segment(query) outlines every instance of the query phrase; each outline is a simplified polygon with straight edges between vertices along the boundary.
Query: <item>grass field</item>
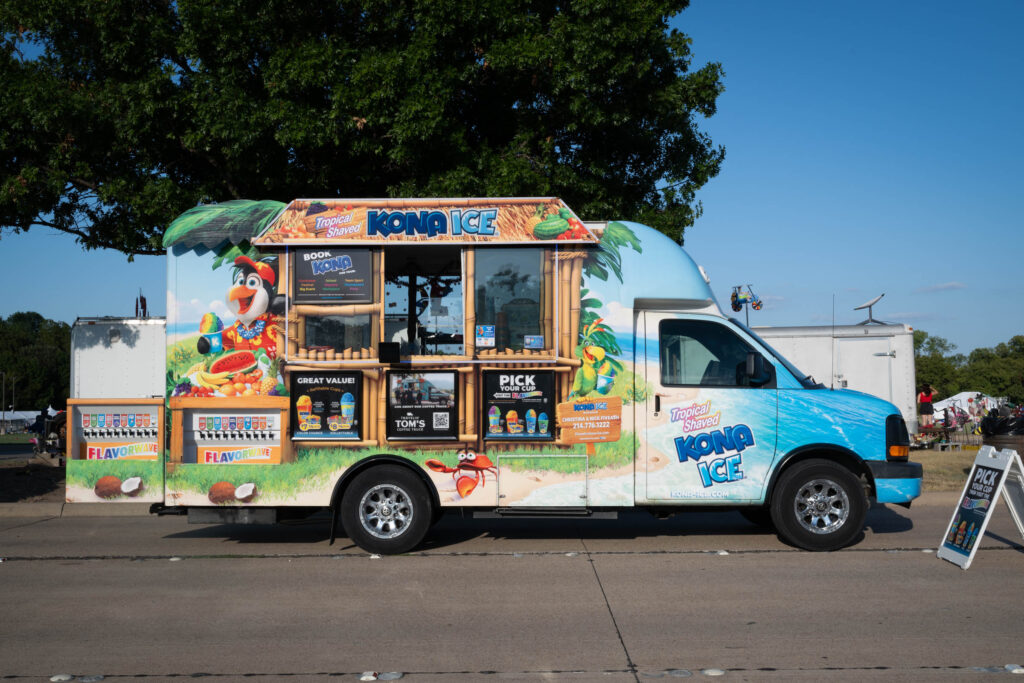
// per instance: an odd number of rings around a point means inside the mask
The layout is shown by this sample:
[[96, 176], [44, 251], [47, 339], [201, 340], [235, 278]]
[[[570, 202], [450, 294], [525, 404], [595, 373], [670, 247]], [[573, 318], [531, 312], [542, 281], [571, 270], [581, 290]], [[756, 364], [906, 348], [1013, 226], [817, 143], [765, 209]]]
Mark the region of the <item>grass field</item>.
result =
[[0, 435], [0, 444], [26, 444], [30, 443], [30, 439], [35, 435], [28, 433], [16, 433], [14, 434], [6, 434]]
[[910, 460], [922, 464], [924, 470], [923, 477], [923, 491], [957, 491], [962, 489], [966, 481], [967, 475], [977, 454], [977, 447], [968, 447], [961, 451], [916, 450], [911, 452]]

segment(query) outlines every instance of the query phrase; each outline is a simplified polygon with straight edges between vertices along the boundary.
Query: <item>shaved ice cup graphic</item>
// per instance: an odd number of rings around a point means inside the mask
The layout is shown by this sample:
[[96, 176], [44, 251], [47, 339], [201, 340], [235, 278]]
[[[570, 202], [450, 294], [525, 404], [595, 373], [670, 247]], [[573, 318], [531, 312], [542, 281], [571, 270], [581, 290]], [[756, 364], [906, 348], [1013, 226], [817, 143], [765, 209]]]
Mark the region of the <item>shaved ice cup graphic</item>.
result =
[[309, 429], [314, 428], [311, 420], [312, 404], [311, 398], [307, 395], [303, 395], [298, 398], [296, 402], [296, 411], [300, 430], [305, 431]]
[[217, 315], [213, 313], [207, 313], [202, 317], [199, 328], [201, 336], [208, 340], [210, 347], [209, 352], [216, 353], [223, 351], [223, 343], [222, 338], [223, 328], [223, 324]]
[[216, 332], [205, 333], [201, 335], [206, 338], [210, 345], [210, 353], [220, 353], [223, 349], [222, 334], [221, 330]]
[[354, 417], [355, 401], [354, 397], [351, 393], [345, 392], [341, 398], [340, 405], [341, 416], [340, 417], [339, 428], [346, 431], [351, 430], [354, 422]]

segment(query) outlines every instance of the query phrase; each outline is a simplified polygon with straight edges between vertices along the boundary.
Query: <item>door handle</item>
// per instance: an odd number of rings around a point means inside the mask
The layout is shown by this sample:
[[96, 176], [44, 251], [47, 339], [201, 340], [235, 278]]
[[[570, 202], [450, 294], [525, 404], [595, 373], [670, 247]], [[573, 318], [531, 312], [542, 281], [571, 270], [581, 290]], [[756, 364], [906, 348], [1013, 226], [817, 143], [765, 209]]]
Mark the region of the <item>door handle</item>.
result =
[[654, 412], [656, 416], [661, 410], [661, 394], [655, 394], [655, 401]]

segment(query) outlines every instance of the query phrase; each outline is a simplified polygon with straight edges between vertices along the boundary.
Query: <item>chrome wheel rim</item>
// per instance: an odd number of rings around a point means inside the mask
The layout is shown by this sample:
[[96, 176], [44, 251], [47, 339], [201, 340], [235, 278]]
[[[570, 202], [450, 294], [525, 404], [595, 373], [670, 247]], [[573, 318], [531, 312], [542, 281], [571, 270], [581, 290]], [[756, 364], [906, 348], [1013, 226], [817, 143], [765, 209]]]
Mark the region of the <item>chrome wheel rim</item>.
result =
[[365, 531], [376, 538], [386, 540], [398, 537], [407, 530], [414, 516], [414, 509], [409, 495], [402, 489], [392, 484], [378, 484], [367, 491], [361, 498], [359, 510], [359, 520]]
[[814, 534], [828, 534], [836, 531], [846, 523], [850, 513], [850, 501], [845, 489], [834, 481], [827, 479], [814, 479], [803, 484], [797, 492], [794, 502], [794, 510], [796, 517], [802, 528]]

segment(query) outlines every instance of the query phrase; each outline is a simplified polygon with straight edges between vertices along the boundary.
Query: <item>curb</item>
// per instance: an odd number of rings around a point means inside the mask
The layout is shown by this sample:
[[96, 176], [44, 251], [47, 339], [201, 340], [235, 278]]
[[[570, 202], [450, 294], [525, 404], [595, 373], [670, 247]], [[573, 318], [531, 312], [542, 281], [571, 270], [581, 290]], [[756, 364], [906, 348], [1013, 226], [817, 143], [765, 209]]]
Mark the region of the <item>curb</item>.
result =
[[107, 517], [148, 516], [151, 503], [122, 503], [118, 504], [102, 503], [82, 503], [68, 504], [61, 502], [28, 502], [26, 503], [0, 503], [0, 518], [11, 517], [51, 518], [68, 517]]
[[64, 503], [58, 502], [36, 502], [32, 503], [0, 503], [0, 517], [60, 517]]

